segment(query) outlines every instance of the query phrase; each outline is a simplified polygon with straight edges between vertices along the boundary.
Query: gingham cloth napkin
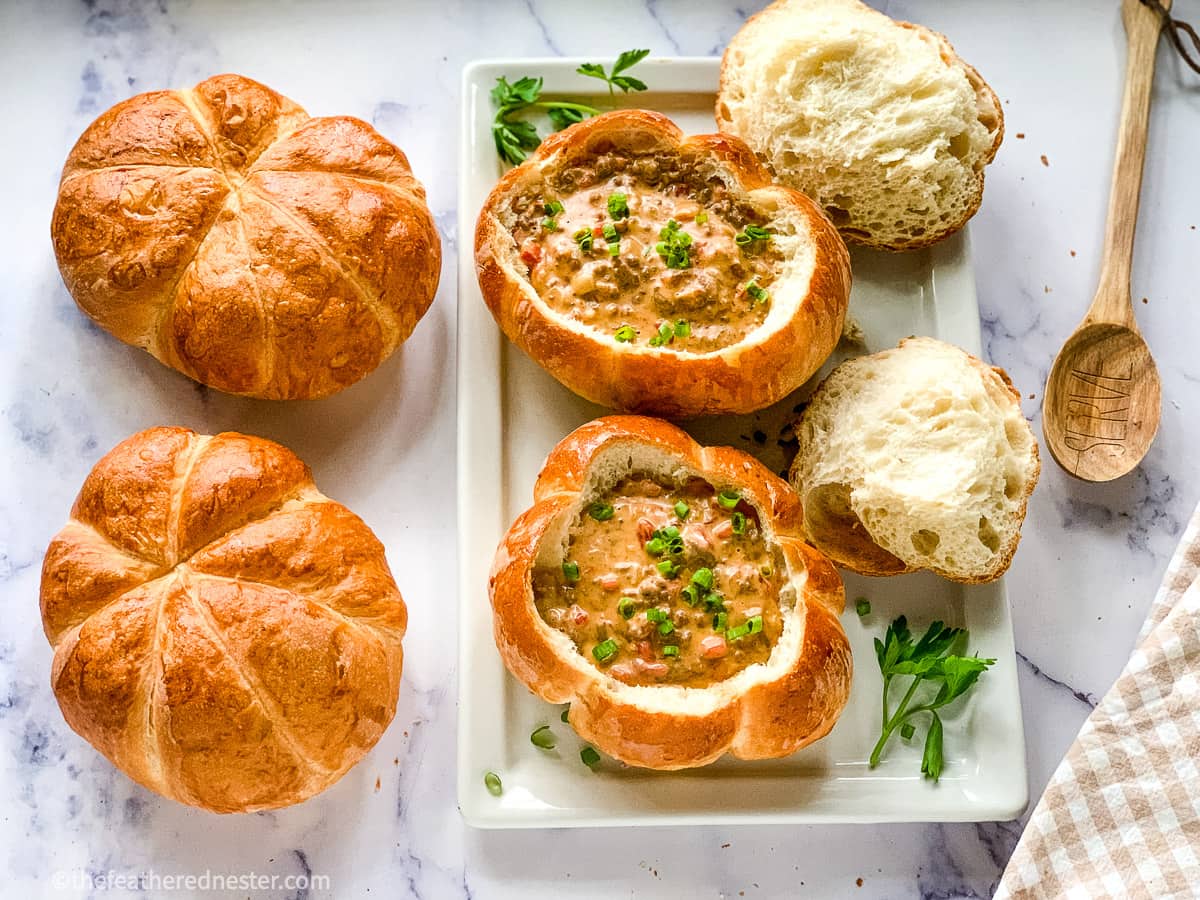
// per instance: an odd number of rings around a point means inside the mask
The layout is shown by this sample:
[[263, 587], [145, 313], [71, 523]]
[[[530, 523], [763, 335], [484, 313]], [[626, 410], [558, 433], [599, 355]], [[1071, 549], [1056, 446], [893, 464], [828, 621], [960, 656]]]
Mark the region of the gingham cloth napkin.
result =
[[1135, 650], [1119, 679], [1091, 714], [1038, 803], [1003, 876], [995, 898], [1167, 898], [1200, 897], [1200, 578], [1200, 507], [1192, 517], [1153, 604]]

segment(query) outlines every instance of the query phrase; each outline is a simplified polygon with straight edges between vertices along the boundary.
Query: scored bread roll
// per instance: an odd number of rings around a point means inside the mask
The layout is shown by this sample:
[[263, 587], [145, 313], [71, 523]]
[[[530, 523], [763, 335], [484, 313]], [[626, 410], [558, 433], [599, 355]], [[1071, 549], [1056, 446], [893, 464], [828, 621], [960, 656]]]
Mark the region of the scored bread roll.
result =
[[68, 523], [51, 542], [42, 569], [41, 608], [45, 632], [54, 650], [51, 685], [67, 723], [131, 778], [153, 791], [186, 804], [217, 812], [247, 812], [296, 804], [332, 785], [374, 745], [395, 715], [407, 614], [377, 538], [357, 516], [319, 492], [303, 462], [276, 442], [234, 433], [204, 436], [179, 427], [144, 430], [121, 443], [96, 464], [80, 491]]
[[804, 194], [776, 185], [741, 141], [726, 135], [686, 135], [664, 115], [644, 110], [618, 110], [589, 119], [547, 138], [526, 162], [508, 172], [490, 193], [478, 218], [474, 250], [481, 295], [506, 336], [569, 389], [593, 402], [621, 410], [675, 417], [755, 411], [775, 402], [803, 384], [829, 356], [842, 333], [851, 280], [847, 247], [817, 206]]
[[291, 100], [250, 79], [230, 74], [211, 77], [190, 89], [141, 93], [104, 112], [79, 138], [64, 166], [51, 227], [56, 257], [65, 284], [82, 310], [111, 334], [197, 381], [229, 393], [271, 399], [317, 398], [339, 391], [369, 374], [408, 337], [433, 300], [440, 274], [440, 241], [422, 189], [402, 151], [361, 120], [347, 116], [313, 118]]
[[778, 0], [747, 21], [724, 52], [716, 110], [718, 128], [743, 138], [781, 183], [805, 192], [821, 204], [847, 240], [878, 248], [904, 250], [930, 245], [961, 228], [983, 201], [984, 167], [993, 159], [1003, 136], [1003, 114], [997, 97], [976, 71], [959, 57], [945, 37], [922, 26], [896, 21], [856, 0]]
[[897, 348], [843, 362], [820, 384], [798, 423], [799, 448], [789, 478], [804, 502], [805, 530], [810, 541], [840, 565], [870, 575], [889, 575], [927, 568], [949, 579], [970, 584], [995, 580], [1008, 568], [1017, 546], [1028, 500], [1040, 472], [1038, 445], [1020, 407], [1020, 396], [1003, 370], [991, 367], [958, 348], [930, 337], [903, 339]]
[[728, 447], [702, 447], [681, 430], [661, 420], [636, 416], [611, 416], [589, 422], [567, 436], [551, 452], [534, 486], [534, 504], [512, 524], [497, 550], [489, 583], [497, 648], [511, 673], [540, 697], [552, 703], [570, 703], [569, 722], [581, 738], [626, 764], [667, 771], [705, 765], [728, 753], [743, 760], [783, 757], [828, 734], [848, 700], [852, 674], [850, 646], [838, 618], [844, 607], [844, 589], [834, 565], [803, 540], [799, 500], [786, 483], [749, 455]]

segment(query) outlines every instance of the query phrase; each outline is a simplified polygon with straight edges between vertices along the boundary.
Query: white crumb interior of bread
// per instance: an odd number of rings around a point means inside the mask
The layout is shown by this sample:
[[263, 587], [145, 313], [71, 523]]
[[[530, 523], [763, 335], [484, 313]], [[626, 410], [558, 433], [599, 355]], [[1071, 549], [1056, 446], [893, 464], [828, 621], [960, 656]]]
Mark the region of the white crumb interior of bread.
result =
[[850, 507], [876, 543], [908, 565], [968, 577], [988, 576], [1009, 557], [1019, 537], [1029, 485], [1038, 472], [1032, 434], [1017, 401], [999, 375], [958, 348], [930, 338], [904, 340], [898, 348], [845, 362], [823, 383], [806, 411], [801, 425], [798, 478], [806, 495], [834, 486], [848, 490]]
[[[776, 279], [769, 288], [771, 309], [763, 322], [740, 342], [705, 353], [695, 353], [675, 346], [655, 348], [646, 343], [618, 343], [580, 321], [563, 314], [549, 306], [530, 283], [528, 266], [520, 259], [520, 249], [512, 235], [518, 218], [509, 203], [503, 204], [496, 214], [503, 246], [496, 249], [499, 262], [516, 282], [541, 314], [565, 328], [612, 347], [614, 352], [638, 354], [664, 354], [696, 358], [737, 354], [748, 345], [758, 344], [792, 320], [808, 294], [816, 264], [816, 248], [808, 229], [808, 220], [804, 213], [781, 204], [777, 189], [770, 188], [747, 192], [740, 187], [737, 178], [725, 167], [715, 164], [696, 166], [702, 177], [715, 176], [721, 179], [732, 193], [748, 201], [762, 214], [773, 241], [783, 257]], [[564, 163], [555, 156], [543, 166], [540, 175], [532, 175], [514, 187], [514, 197], [529, 191], [539, 191], [546, 171]]]
[[[729, 678], [701, 688], [672, 685], [629, 686], [603, 673], [586, 660], [568, 635], [544, 622], [534, 608], [537, 625], [548, 632], [551, 642], [576, 670], [603, 681], [606, 689], [622, 700], [644, 710], [684, 715], [704, 715], [724, 705], [756, 684], [772, 681], [791, 669], [803, 645], [806, 606], [797, 602], [807, 579], [807, 572], [790, 572], [778, 599], [784, 627], [766, 662], [751, 664]], [[678, 458], [643, 442], [611, 442], [593, 456], [579, 500], [569, 507], [548, 527], [538, 549], [537, 564], [557, 568], [566, 556], [570, 526], [586, 507], [608, 494], [619, 481], [633, 474], [646, 474], [666, 485], [686, 483], [690, 478], [702, 478], [719, 490], [730, 485], [714, 481], [705, 474], [683, 464]], [[778, 548], [771, 520], [754, 497], [743, 491], [742, 498], [757, 511], [765, 545], [773, 550]], [[530, 586], [528, 602], [536, 607]]]
[[972, 213], [981, 187], [979, 174], [990, 157], [996, 134], [995, 111], [989, 102], [985, 110], [963, 66], [944, 62], [939, 41], [929, 34], [901, 26], [855, 0], [796, 0], [770, 9], [749, 23], [731, 46], [720, 101], [731, 130], [743, 138], [783, 182], [810, 195], [828, 210], [838, 227], [861, 231], [884, 243], [904, 243], [957, 228]]

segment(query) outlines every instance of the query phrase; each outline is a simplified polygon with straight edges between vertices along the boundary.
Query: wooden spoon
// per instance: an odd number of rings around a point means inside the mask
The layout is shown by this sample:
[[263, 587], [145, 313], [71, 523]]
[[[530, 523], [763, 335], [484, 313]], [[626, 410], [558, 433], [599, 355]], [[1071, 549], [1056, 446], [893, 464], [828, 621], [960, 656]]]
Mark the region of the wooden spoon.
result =
[[[1156, 434], [1160, 420], [1161, 386], [1157, 368], [1135, 322], [1130, 287], [1133, 247], [1146, 145], [1151, 90], [1161, 18], [1139, 0], [1122, 0], [1122, 16], [1129, 46], [1123, 104], [1109, 205], [1100, 283], [1087, 315], [1057, 355], [1048, 379], [1043, 407], [1043, 433], [1052, 456], [1067, 472], [1086, 481], [1107, 482], [1128, 473], [1143, 459]], [[1166, 9], [1172, 0], [1159, 0]]]

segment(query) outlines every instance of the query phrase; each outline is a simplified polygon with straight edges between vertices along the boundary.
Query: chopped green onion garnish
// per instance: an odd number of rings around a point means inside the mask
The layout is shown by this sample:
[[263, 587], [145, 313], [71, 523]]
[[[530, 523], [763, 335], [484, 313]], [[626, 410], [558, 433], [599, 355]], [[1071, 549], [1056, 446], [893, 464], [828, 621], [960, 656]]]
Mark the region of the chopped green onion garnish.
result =
[[661, 635], [665, 636], [671, 634], [676, 629], [670, 619], [659, 624], [658, 630]]
[[738, 504], [740, 500], [740, 494], [732, 490], [722, 490], [717, 496], [718, 503], [723, 507], [727, 509], [734, 509]]
[[620, 252], [620, 246], [618, 242], [608, 244], [608, 252], [610, 257], [615, 257], [619, 256]]
[[663, 655], [667, 657], [678, 657], [679, 653], [679, 647], [676, 645], [665, 645], [662, 649]]
[[708, 568], [700, 568], [691, 576], [691, 582], [706, 592], [712, 589], [714, 581], [714, 576], [712, 570]]
[[619, 614], [626, 620], [632, 618], [636, 611], [636, 607], [634, 602], [631, 598], [623, 597], [618, 603], [617, 609]]
[[556, 744], [556, 738], [548, 725], [543, 725], [533, 731], [530, 737], [531, 743], [540, 749], [547, 750], [551, 750], [555, 748]]
[[690, 336], [691, 332], [691, 325], [685, 320], [679, 320], [675, 323], [674, 330], [675, 337], [684, 338]]
[[856, 601], [855, 608], [856, 612], [859, 617], [864, 617], [870, 614], [871, 610], [871, 602], [864, 597], [859, 597]]
[[593, 229], [584, 227], [578, 230], [574, 233], [573, 238], [583, 252], [590, 252], [593, 248]]
[[768, 578], [772, 576], [773, 572], [772, 567], [764, 565], [760, 568], [760, 572], [762, 576]]
[[724, 602], [724, 597], [714, 592], [707, 595], [704, 599], [705, 609], [709, 612], [725, 611]]
[[708, 215], [706, 211], [701, 211], [696, 215], [695, 220], [697, 224], [702, 225], [706, 224], [708, 220]]
[[769, 293], [763, 288], [757, 284], [755, 279], [751, 279], [745, 287], [745, 291], [752, 299], [754, 305], [766, 302], [769, 298]]
[[900, 727], [901, 735], [904, 740], [910, 740], [915, 732], [915, 726], [911, 723], [905, 723]]
[[491, 795], [497, 797], [501, 795], [503, 791], [502, 783], [500, 778], [495, 772], [489, 771], [484, 774], [484, 783], [486, 788]]
[[598, 752], [592, 746], [584, 746], [580, 752], [580, 758], [583, 764], [592, 769], [599, 765], [601, 758]]
[[569, 723], [569, 719], [570, 705], [568, 704], [566, 708], [564, 708], [560, 715], [560, 720], [564, 723]]
[[543, 203], [543, 209], [546, 215], [551, 217], [556, 216], [564, 212], [564, 206], [559, 200], [555, 199]]
[[617, 656], [618, 648], [616, 641], [612, 639], [608, 639], [594, 646], [592, 653], [595, 659], [600, 662], [606, 662]]
[[670, 560], [662, 560], [656, 564], [656, 568], [661, 575], [668, 578], [673, 578], [678, 574], [680, 567], [675, 563]]
[[614, 515], [614, 509], [611, 505], [600, 502], [592, 504], [589, 508], [588, 513], [595, 521], [606, 521], [612, 519]]
[[649, 555], [656, 556], [661, 556], [666, 549], [666, 543], [661, 537], [655, 537], [645, 543], [644, 548]]
[[657, 347], [668, 343], [674, 338], [674, 328], [668, 321], [660, 324], [657, 334], [649, 340], [651, 346]]
[[740, 535], [745, 533], [747, 522], [745, 515], [739, 511], [735, 511], [732, 515], [732, 529], [734, 534]]
[[674, 511], [677, 517], [681, 520], [686, 520], [690, 514], [690, 506], [685, 502], [681, 500], [674, 505]]
[[655, 246], [656, 252], [663, 257], [668, 268], [677, 269], [684, 269], [690, 267], [691, 263], [688, 249], [693, 241], [691, 235], [681, 229], [677, 221], [671, 218], [660, 232], [660, 240]]
[[542, 220], [542, 227], [548, 231], [558, 231], [558, 225], [557, 220], [547, 217]]
[[701, 596], [701, 588], [694, 584], [689, 584], [683, 589], [682, 594], [685, 601], [691, 606], [695, 606], [700, 602]]
[[647, 610], [646, 614], [647, 620], [653, 623], [660, 623], [666, 621], [666, 612], [657, 608], [652, 608]]
[[735, 627], [728, 629], [726, 633], [726, 637], [728, 641], [736, 641], [747, 635], [750, 631], [750, 627], [748, 623], [744, 623]]
[[742, 232], [738, 233], [735, 238], [736, 245], [745, 246], [755, 241], [767, 241], [771, 240], [771, 233], [766, 229], [760, 226], [754, 225], [747, 225]]
[[562, 565], [562, 569], [564, 577], [568, 582], [577, 582], [580, 577], [580, 569], [578, 563], [571, 561], [564, 561]]
[[712, 621], [712, 627], [714, 631], [723, 631], [727, 628], [728, 620], [728, 613], [723, 611], [715, 614]]
[[607, 203], [607, 207], [609, 214], [613, 219], [618, 220], [629, 217], [629, 212], [626, 195], [620, 192], [615, 192], [608, 197]]
[[747, 620], [746, 624], [749, 626], [749, 634], [756, 634], [762, 632], [763, 628], [763, 619], [761, 615], [756, 615]]
[[636, 330], [631, 326], [627, 325], [623, 325], [614, 332], [614, 337], [616, 341], [624, 343], [633, 341], [636, 335]]
[[602, 233], [607, 243], [617, 243], [620, 239], [619, 233], [614, 225], [610, 223], [607, 223], [602, 226]]

